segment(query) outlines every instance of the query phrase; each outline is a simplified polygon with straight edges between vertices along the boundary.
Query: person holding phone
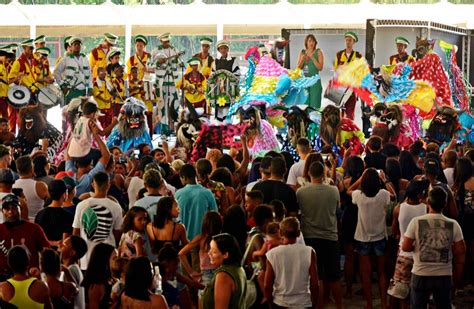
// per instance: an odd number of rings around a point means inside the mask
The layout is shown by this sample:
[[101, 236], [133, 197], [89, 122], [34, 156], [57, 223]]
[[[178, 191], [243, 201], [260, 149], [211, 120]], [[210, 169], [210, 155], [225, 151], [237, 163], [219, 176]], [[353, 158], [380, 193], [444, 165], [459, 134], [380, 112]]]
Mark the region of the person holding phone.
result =
[[[303, 70], [306, 77], [310, 77], [319, 74], [320, 71], [323, 70], [324, 62], [324, 56], [322, 50], [319, 48], [317, 48], [317, 41], [313, 33], [306, 36], [304, 43], [305, 47], [306, 48], [301, 50], [298, 60], [298, 68]], [[322, 84], [320, 79], [317, 83], [309, 88], [309, 96], [306, 104], [318, 110], [321, 106]]]

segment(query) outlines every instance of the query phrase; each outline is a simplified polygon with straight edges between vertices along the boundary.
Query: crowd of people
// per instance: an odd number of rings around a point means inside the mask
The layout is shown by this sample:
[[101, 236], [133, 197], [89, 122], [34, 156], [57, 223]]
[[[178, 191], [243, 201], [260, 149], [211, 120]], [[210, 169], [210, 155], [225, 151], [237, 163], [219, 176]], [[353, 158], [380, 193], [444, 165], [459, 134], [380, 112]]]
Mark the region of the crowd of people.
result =
[[[191, 148], [180, 151], [184, 145], [169, 145], [166, 139], [156, 148], [149, 139], [129, 133], [126, 145], [115, 130], [120, 126], [122, 137], [147, 122], [152, 134], [155, 123], [162, 134], [176, 130], [177, 88], [181, 87], [188, 114], [201, 107], [207, 115], [214, 107], [218, 119], [234, 102], [229, 97], [206, 97], [204, 90], [216, 72], [228, 79], [216, 81], [216, 92], [232, 89], [233, 76], [241, 75], [235, 59], [229, 56], [229, 42], [221, 41], [216, 44], [220, 55], [216, 60], [208, 53], [212, 39], [201, 38], [202, 51], [191, 59], [180, 83], [176, 83], [180, 52], [171, 46], [169, 34], [163, 34], [157, 55], [146, 53], [147, 38], [141, 35], [135, 37], [136, 54], [127, 61], [127, 71], [119, 62], [121, 50], [115, 48], [117, 36], [107, 33], [102, 44], [92, 50], [89, 59], [81, 52], [81, 38], [73, 37], [65, 39], [66, 55], [56, 63], [54, 73], [49, 71], [44, 37], [22, 42], [23, 54], [16, 60], [15, 46], [2, 47], [0, 95], [0, 299], [2, 308], [321, 308], [331, 304], [342, 309], [344, 298], [351, 299], [362, 293], [367, 308], [373, 308], [372, 282], [378, 283], [380, 308], [426, 308], [431, 301], [439, 308], [450, 308], [453, 301], [474, 278], [474, 208], [472, 203], [474, 150], [469, 143], [459, 143], [452, 133], [449, 143], [424, 142], [421, 138], [403, 148], [373, 133], [365, 144], [361, 136], [357, 143], [332, 144], [329, 137], [334, 135], [333, 142], [356, 125], [338, 124], [331, 130], [331, 118], [321, 120], [322, 147], [317, 147], [303, 133], [296, 136], [294, 153], [263, 148], [263, 156], [249, 150], [257, 139], [275, 132], [268, 123], [269, 130], [263, 132], [264, 115], [256, 111], [246, 120], [256, 126], [242, 130], [232, 147], [224, 149], [222, 140], [195, 161], [190, 155]], [[51, 157], [51, 139], [46, 135], [32, 142], [31, 152], [16, 142], [17, 109], [7, 94], [11, 83], [26, 86], [32, 94], [31, 101], [16, 103], [28, 105], [38, 104], [36, 95], [55, 81], [60, 85], [67, 109], [78, 97], [82, 114], [63, 131], [60, 152]], [[323, 69], [324, 57], [314, 36], [308, 35], [297, 64], [306, 76], [313, 76]], [[334, 67], [342, 66], [363, 57], [352, 48], [358, 37], [352, 31], [344, 35], [347, 47], [336, 55]], [[319, 109], [322, 89], [321, 81], [314, 78], [306, 104]], [[389, 61], [408, 63], [415, 61], [405, 52], [409, 41], [399, 36], [396, 40], [399, 54]], [[335, 106], [337, 121], [354, 118], [355, 92], [349, 98], [342, 113]], [[284, 40], [277, 40], [270, 56], [281, 65], [284, 60]], [[39, 116], [26, 115], [21, 118], [20, 134], [35, 126]], [[151, 87], [147, 74], [156, 73], [157, 86]], [[255, 79], [264, 80], [264, 73], [257, 66]], [[224, 124], [215, 132], [223, 139]], [[223, 101], [211, 108], [209, 100]], [[354, 282], [360, 282], [362, 290], [355, 290]], [[111, 146], [109, 141], [117, 139], [119, 146]], [[422, 57], [427, 53], [426, 46], [421, 46]], [[160, 112], [151, 115], [158, 105]]]
[[373, 308], [372, 281], [378, 281], [381, 308], [392, 306], [426, 308], [432, 294], [437, 308], [447, 308], [465, 285], [472, 283], [472, 192], [474, 188], [472, 173], [473, 150], [457, 147], [454, 141], [441, 153], [435, 144], [424, 145], [420, 140], [404, 151], [389, 144], [383, 145], [380, 137], [371, 136], [363, 156], [352, 156], [347, 148], [340, 165], [329, 146], [316, 153], [306, 138], [298, 139], [297, 150], [301, 159], [296, 163], [288, 153], [270, 152], [249, 162], [247, 149], [232, 149], [229, 155], [214, 148], [203, 158], [194, 163], [176, 159], [162, 148], [141, 147], [138, 156], [125, 156], [118, 147], [107, 149], [99, 137], [100, 157], [97, 162], [71, 161], [69, 157], [63, 166], [51, 166], [45, 152], [39, 151], [31, 155], [17, 157], [9, 146], [0, 145], [0, 188], [2, 213], [0, 228], [0, 296], [3, 303], [23, 308], [119, 308], [179, 308], [312, 307], [322, 308], [330, 302], [342, 309], [342, 299], [354, 297], [353, 283], [360, 280], [367, 308]]

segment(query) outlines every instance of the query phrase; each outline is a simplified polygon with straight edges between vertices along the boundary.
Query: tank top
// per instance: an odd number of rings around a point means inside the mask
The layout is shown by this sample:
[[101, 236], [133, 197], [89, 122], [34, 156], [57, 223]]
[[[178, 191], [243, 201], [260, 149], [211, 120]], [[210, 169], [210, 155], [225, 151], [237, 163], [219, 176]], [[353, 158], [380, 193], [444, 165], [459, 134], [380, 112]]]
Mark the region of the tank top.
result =
[[202, 300], [203, 308], [214, 308], [215, 306], [214, 296], [215, 282], [216, 277], [219, 272], [224, 272], [228, 274], [232, 279], [236, 287], [231, 296], [228, 307], [230, 309], [238, 309], [245, 308], [245, 298], [247, 291], [247, 278], [243, 269], [243, 268], [238, 265], [221, 265], [215, 272], [215, 274], [211, 282], [204, 291], [202, 296]]
[[14, 183], [13, 188], [22, 188], [25, 195], [27, 202], [29, 219], [33, 223], [38, 212], [44, 208], [44, 200], [40, 199], [36, 192], [36, 185], [37, 181], [33, 179], [19, 179]]
[[[399, 223], [399, 227], [401, 235], [399, 245], [401, 246], [404, 238], [403, 236], [405, 233], [409, 223], [414, 218], [423, 215], [427, 213], [427, 206], [423, 203], [415, 205], [411, 205], [405, 202], [400, 204], [399, 215], [398, 219]], [[407, 252], [400, 250], [399, 255], [402, 256], [413, 257], [413, 252]]]
[[36, 309], [40, 309], [44, 308], [44, 304], [39, 303], [31, 299], [28, 293], [30, 286], [38, 279], [34, 278], [29, 278], [25, 280], [18, 281], [11, 278], [7, 280], [15, 289], [14, 297], [8, 302], [20, 308]]
[[176, 223], [173, 223], [173, 227], [171, 239], [169, 240], [158, 240], [158, 239], [155, 233], [155, 231], [153, 228], [152, 230], [154, 238], [155, 238], [153, 242], [153, 248], [156, 254], [158, 254], [165, 244], [166, 243], [171, 243], [174, 249], [178, 251], [179, 252], [181, 246], [180, 245], [180, 240], [173, 240], [174, 238]]

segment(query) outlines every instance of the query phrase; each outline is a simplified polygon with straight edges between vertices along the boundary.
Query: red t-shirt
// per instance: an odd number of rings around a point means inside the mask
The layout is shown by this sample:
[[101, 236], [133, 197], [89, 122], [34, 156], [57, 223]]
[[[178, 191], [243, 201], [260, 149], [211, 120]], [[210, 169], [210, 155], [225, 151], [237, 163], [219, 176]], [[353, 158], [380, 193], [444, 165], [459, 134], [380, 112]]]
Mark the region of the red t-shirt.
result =
[[7, 255], [9, 249], [16, 245], [25, 245], [28, 249], [30, 253], [30, 267], [39, 267], [39, 257], [38, 253], [44, 248], [50, 246], [49, 242], [42, 228], [37, 224], [29, 222], [23, 222], [9, 229], [5, 224], [0, 224], [0, 272], [4, 272], [8, 270]]

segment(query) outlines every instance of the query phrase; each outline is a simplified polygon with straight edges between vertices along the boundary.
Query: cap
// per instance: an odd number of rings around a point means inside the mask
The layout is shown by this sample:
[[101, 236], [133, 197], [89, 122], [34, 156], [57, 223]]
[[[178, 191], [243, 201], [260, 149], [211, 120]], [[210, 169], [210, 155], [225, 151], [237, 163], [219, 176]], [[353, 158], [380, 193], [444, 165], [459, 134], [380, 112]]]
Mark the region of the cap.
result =
[[200, 40], [201, 45], [211, 45], [213, 41], [211, 38], [207, 37], [201, 37]]
[[27, 40], [23, 41], [19, 44], [23, 47], [33, 47], [33, 39], [29, 39]]
[[286, 40], [282, 37], [277, 37], [279, 38], [275, 39], [275, 42], [281, 42], [279, 43], [286, 42]]
[[199, 65], [200, 63], [200, 59], [196, 58], [198, 57], [194, 57], [190, 59], [189, 59], [187, 63], [191, 66], [195, 65]]
[[170, 40], [170, 33], [168, 32], [166, 33], [164, 33], [159, 36], [160, 41], [165, 42], [171, 41]]
[[148, 42], [147, 38], [143, 35], [137, 35], [134, 40], [136, 44], [139, 41], [143, 42], [146, 46], [148, 43]]
[[408, 46], [410, 43], [406, 38], [399, 36], [395, 38], [395, 42], [398, 44], [403, 44]]
[[[73, 177], [69, 176], [63, 176], [63, 177], [59, 179], [62, 179], [68, 188], [75, 188], [77, 186], [77, 182]], [[58, 179], [57, 177], [56, 179]]]
[[118, 40], [118, 36], [115, 35], [111, 33], [105, 33], [104, 36], [105, 36], [105, 40], [111, 44], [112, 45], [116, 45]]
[[81, 38], [77, 37], [74, 37], [74, 36], [70, 38], [68, 42], [71, 46], [73, 43], [78, 41], [79, 42], [82, 44], [82, 42], [83, 42]]
[[345, 33], [344, 36], [345, 37], [349, 37], [353, 38], [355, 42], [358, 42], [358, 37], [354, 32], [350, 31], [349, 31]]
[[440, 165], [437, 159], [431, 158], [429, 158], [425, 160], [424, 164], [424, 168], [425, 172], [432, 175], [436, 175], [439, 174], [440, 170]]
[[69, 42], [72, 37], [73, 36], [66, 36], [63, 40], [64, 43], [66, 43], [70, 44], [70, 42]]
[[7, 168], [1, 168], [0, 171], [0, 183], [5, 183], [12, 184], [15, 182], [15, 178], [11, 169]]
[[34, 39], [34, 43], [45, 43], [46, 41], [46, 37], [45, 35], [42, 35], [38, 36], [38, 37]]
[[218, 49], [223, 46], [225, 46], [229, 47], [229, 42], [225, 40], [221, 40], [217, 42], [216, 47]]
[[118, 54], [119, 56], [121, 53], [120, 49], [116, 48], [112, 48], [108, 53], [107, 55], [107, 59], [109, 60], [114, 56]]
[[12, 194], [8, 194], [4, 196], [1, 201], [2, 205], [1, 204], [2, 208], [5, 208], [7, 206], [15, 206], [20, 207], [20, 201], [18, 197], [16, 195]]
[[37, 48], [35, 52], [47, 57], [51, 52], [52, 51], [48, 48], [46, 47], [40, 47], [42, 48]]

